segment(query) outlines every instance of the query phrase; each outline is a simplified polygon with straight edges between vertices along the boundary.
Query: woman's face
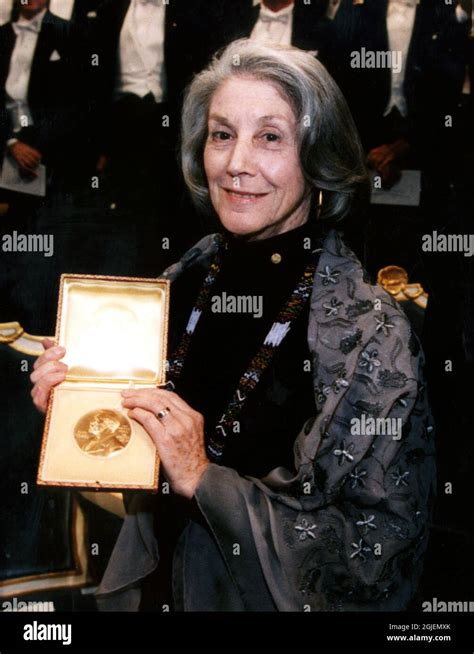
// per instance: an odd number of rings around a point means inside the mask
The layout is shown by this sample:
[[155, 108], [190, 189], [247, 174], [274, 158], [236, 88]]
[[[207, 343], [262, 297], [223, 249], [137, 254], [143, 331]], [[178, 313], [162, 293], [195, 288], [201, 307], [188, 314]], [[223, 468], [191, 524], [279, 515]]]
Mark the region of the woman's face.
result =
[[204, 151], [204, 164], [212, 203], [224, 227], [234, 234], [256, 240], [262, 239], [288, 231], [307, 221], [310, 203], [310, 190], [304, 179], [299, 159], [296, 118], [292, 108], [272, 83], [252, 78], [233, 77], [224, 82], [215, 92], [210, 103], [208, 123], [208, 135]]

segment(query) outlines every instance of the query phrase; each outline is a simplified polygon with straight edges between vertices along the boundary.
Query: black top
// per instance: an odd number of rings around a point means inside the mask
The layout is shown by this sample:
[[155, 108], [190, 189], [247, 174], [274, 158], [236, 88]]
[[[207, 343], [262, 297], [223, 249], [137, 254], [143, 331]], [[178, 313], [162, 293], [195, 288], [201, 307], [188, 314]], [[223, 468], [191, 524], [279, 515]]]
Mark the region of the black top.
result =
[[[262, 241], [248, 242], [242, 239], [232, 238], [208, 304], [196, 327], [180, 378], [176, 382], [176, 391], [191, 407], [205, 415], [206, 438], [219, 421], [252, 357], [257, 353], [280, 309], [292, 293], [320, 242], [314, 224], [307, 225]], [[293, 444], [305, 421], [316, 414], [311, 368], [311, 357], [307, 343], [309, 300], [278, 349], [271, 364], [247, 400], [239, 416], [235, 432], [227, 436], [221, 464], [235, 469], [239, 474], [262, 477], [279, 465], [293, 471]], [[144, 588], [142, 608], [160, 607], [164, 603], [171, 604], [171, 562], [176, 539], [187, 518], [201, 519], [195, 503], [158, 493], [155, 524], [161, 563]], [[171, 286], [170, 339], [170, 355], [179, 342], [207, 272], [193, 268], [183, 273]], [[253, 312], [240, 313], [225, 311], [218, 312], [218, 299], [250, 295], [254, 299]], [[279, 263], [272, 262], [272, 254], [282, 257]]]
[[[225, 255], [217, 281], [212, 290], [210, 300], [197, 325], [181, 375], [176, 384], [176, 392], [196, 410], [205, 416], [206, 436], [214, 429], [236, 390], [240, 378], [259, 349], [279, 311], [296, 287], [317, 243], [312, 224], [262, 241], [247, 242], [233, 237]], [[309, 416], [314, 415], [315, 409], [307, 336], [309, 301], [276, 353], [273, 361], [246, 402], [232, 433], [227, 438], [221, 464], [235, 469], [241, 474], [261, 477], [278, 465], [293, 469], [292, 447], [296, 436]], [[179, 340], [206, 273], [197, 274], [191, 270], [173, 283], [171, 293], [172, 330], [179, 330]], [[238, 312], [238, 298], [249, 298], [245, 312]], [[280, 263], [273, 263], [271, 257], [277, 253], [281, 258]], [[231, 306], [235, 298], [237, 307]]]

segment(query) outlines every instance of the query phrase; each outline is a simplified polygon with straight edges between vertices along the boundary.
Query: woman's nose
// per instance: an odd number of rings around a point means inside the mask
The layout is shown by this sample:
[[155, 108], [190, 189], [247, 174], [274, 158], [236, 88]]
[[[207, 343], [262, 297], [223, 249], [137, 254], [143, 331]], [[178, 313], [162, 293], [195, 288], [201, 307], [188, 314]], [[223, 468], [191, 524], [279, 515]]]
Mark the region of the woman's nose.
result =
[[235, 178], [242, 174], [254, 174], [256, 165], [255, 162], [255, 154], [251, 142], [243, 139], [237, 139], [232, 150], [231, 155], [228, 162], [227, 171], [229, 175]]

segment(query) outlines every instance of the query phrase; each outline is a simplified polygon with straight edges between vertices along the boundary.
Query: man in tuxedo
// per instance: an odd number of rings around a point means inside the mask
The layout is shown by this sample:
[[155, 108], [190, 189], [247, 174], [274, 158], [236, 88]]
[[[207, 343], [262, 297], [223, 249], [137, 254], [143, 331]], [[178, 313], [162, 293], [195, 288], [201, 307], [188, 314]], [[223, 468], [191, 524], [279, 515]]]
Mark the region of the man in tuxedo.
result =
[[[454, 5], [424, 0], [341, 0], [332, 24], [332, 38], [327, 40], [323, 60], [341, 87], [349, 103], [368, 155], [368, 163], [380, 174], [384, 187], [391, 187], [400, 176], [400, 169], [409, 158], [426, 161], [427, 147], [435, 139], [442, 139], [444, 135], [443, 119], [446, 114], [452, 114], [462, 86], [463, 72], [461, 45], [463, 30], [458, 20]], [[400, 67], [371, 65], [363, 59], [368, 53], [400, 53]], [[354, 53], [362, 54], [359, 60]]]
[[95, 51], [100, 57], [96, 72], [98, 95], [100, 99], [101, 111], [97, 126], [98, 138], [102, 151], [98, 166], [99, 171], [108, 170], [118, 205], [149, 209], [160, 205], [177, 192], [176, 142], [179, 129], [180, 111], [183, 89], [193, 74], [205, 65], [208, 52], [204, 45], [206, 26], [202, 23], [201, 0], [193, 2], [178, 0], [169, 3], [162, 0], [107, 0], [98, 8], [94, 28], [92, 57]]
[[47, 10], [47, 0], [28, 0], [27, 4], [18, 3], [19, 15], [17, 21], [8, 23], [0, 27], [0, 147], [3, 154], [9, 154], [16, 162], [22, 175], [35, 176], [40, 162], [44, 163], [50, 171], [56, 169], [73, 168], [77, 157], [77, 145], [74, 141], [79, 116], [80, 78], [74, 57], [75, 39], [70, 23], [54, 15]]
[[231, 4], [221, 0], [210, 0], [206, 7], [210, 29], [210, 38], [213, 42], [213, 49], [218, 49], [239, 38], [247, 37], [258, 41], [295, 46], [313, 52], [316, 56], [325, 37], [328, 20], [326, 16], [329, 0], [313, 0], [309, 3], [305, 0], [234, 0]]

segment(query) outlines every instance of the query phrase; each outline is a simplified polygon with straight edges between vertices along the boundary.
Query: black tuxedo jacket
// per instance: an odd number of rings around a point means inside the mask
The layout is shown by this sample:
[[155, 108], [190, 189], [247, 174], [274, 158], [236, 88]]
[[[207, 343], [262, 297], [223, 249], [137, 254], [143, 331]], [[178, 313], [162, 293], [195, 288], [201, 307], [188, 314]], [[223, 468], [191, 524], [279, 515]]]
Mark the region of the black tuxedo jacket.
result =
[[76, 58], [77, 48], [77, 40], [69, 22], [47, 12], [44, 18], [33, 57], [27, 97], [34, 125], [14, 135], [6, 107], [7, 98], [5, 88], [16, 38], [12, 23], [7, 23], [0, 28], [0, 144], [3, 148], [7, 140], [16, 137], [38, 148], [45, 159], [59, 148], [67, 147], [68, 137], [77, 129], [80, 100], [83, 90], [81, 85], [78, 62]]
[[[463, 75], [463, 40], [467, 38], [466, 28], [456, 23], [454, 6], [431, 0], [422, 0], [416, 9], [416, 16], [406, 62], [404, 88], [409, 118], [409, 129], [415, 130], [428, 123], [439, 123], [440, 117], [453, 110], [462, 87]], [[352, 0], [342, 0], [339, 10], [332, 24], [333, 35], [326, 41], [323, 61], [339, 84], [352, 110], [366, 147], [372, 147], [379, 144], [372, 142], [371, 135], [377, 132], [376, 126], [381, 120], [390, 97], [391, 85], [391, 70], [387, 68], [351, 68], [351, 53], [363, 49], [373, 52], [390, 50], [386, 23], [388, 0], [367, 0], [361, 5], [354, 6]]]
[[74, 2], [72, 15], [71, 16], [71, 21], [79, 23], [86, 23], [91, 20], [95, 19], [97, 15], [97, 11], [101, 3], [101, 0], [75, 0]]

